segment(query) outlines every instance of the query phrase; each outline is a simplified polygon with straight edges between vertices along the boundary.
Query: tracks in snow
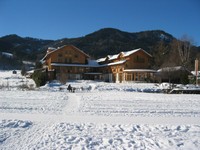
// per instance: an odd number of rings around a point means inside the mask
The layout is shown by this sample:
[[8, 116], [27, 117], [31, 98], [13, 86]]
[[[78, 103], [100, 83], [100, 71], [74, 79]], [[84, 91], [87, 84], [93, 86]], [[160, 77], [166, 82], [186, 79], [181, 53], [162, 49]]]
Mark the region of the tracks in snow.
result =
[[[61, 104], [61, 101], [66, 101], [66, 102], [62, 104], [66, 105], [62, 108], [61, 114], [45, 114], [39, 113], [41, 114], [29, 113], [31, 114], [25, 113], [0, 113], [0, 118], [3, 119], [10, 119], [29, 120], [35, 122], [47, 123], [47, 122], [51, 123], [68, 122], [92, 123], [121, 123], [148, 124], [177, 124], [184, 123], [189, 124], [187, 123], [194, 124], [200, 124], [200, 120], [194, 117], [181, 117], [167, 116], [163, 117], [155, 116], [150, 117], [146, 116], [108, 116], [91, 114], [87, 114], [80, 111], [83, 108], [79, 108], [82, 106], [81, 103], [81, 96], [78, 95], [80, 94], [74, 93], [68, 93], [65, 95], [62, 93], [60, 101]], [[89, 95], [92, 94], [91, 92]]]

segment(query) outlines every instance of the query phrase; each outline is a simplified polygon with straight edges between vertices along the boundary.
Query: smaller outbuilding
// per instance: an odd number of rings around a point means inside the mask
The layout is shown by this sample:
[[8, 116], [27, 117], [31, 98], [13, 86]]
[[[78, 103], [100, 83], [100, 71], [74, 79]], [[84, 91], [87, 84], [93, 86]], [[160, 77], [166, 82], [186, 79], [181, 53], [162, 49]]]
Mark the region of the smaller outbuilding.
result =
[[188, 84], [189, 82], [189, 75], [191, 75], [191, 72], [187, 69], [184, 67], [180, 66], [177, 66], [173, 67], [167, 67], [159, 69], [155, 75], [156, 81], [161, 82], [159, 83], [163, 82], [167, 82], [181, 84]]

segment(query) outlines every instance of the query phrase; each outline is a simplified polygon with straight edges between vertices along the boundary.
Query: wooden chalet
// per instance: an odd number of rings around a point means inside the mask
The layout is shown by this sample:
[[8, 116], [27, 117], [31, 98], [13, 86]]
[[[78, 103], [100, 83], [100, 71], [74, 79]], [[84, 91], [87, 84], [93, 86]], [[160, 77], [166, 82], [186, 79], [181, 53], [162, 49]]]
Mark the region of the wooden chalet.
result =
[[150, 61], [152, 57], [150, 54], [143, 50], [144, 49], [138, 48], [140, 49], [137, 49], [125, 52], [120, 52], [119, 54], [113, 55], [109, 55], [106, 57], [98, 60], [100, 66], [104, 66], [105, 67], [100, 67], [101, 72], [103, 72], [104, 78], [110, 82], [124, 82], [129, 81], [127, 82], [134, 81], [142, 81], [142, 82], [146, 81], [150, 81], [154, 79], [153, 76], [153, 75], [156, 71], [148, 68], [150, 68]]
[[88, 71], [87, 70], [88, 66], [88, 62], [89, 56], [82, 51], [76, 47], [71, 45], [66, 45], [56, 49], [52, 48], [47, 49], [47, 53], [42, 60], [43, 62], [43, 67], [46, 68], [47, 68], [49, 80], [57, 79], [62, 81], [71, 80], [76, 80], [83, 79], [82, 74], [83, 74]]
[[153, 75], [155, 71], [150, 69], [150, 60], [152, 56], [148, 53], [142, 49], [137, 49], [126, 52], [122, 52], [118, 54], [114, 55], [108, 55], [107, 57], [96, 60], [91, 60], [89, 56], [79, 49], [72, 45], [68, 45], [55, 49], [50, 47], [47, 51], [47, 53], [42, 60], [43, 62], [43, 67], [47, 69], [49, 80], [56, 79], [65, 82], [68, 80], [79, 80], [81, 79], [98, 80], [110, 82], [143, 81], [148, 81], [153, 80]]

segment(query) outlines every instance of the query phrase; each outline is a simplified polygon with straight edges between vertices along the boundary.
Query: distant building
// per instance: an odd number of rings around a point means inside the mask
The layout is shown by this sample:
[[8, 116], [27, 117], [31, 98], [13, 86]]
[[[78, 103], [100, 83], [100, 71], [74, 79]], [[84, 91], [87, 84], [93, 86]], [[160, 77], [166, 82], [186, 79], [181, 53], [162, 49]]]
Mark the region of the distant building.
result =
[[62, 81], [73, 80], [78, 80], [82, 79], [87, 80], [98, 80], [110, 82], [143, 81], [148, 81], [153, 80], [153, 74], [157, 71], [150, 69], [150, 60], [152, 57], [151, 55], [142, 49], [137, 49], [126, 52], [122, 52], [118, 54], [114, 55], [109, 55], [103, 58], [96, 60], [91, 60], [89, 55], [88, 55], [76, 47], [71, 45], [66, 45], [68, 46], [63, 46], [56, 49], [52, 48], [48, 49], [46, 54], [42, 60], [43, 66], [47, 70], [48, 76], [50, 80], [57, 79]]
[[155, 75], [156, 81], [160, 82], [164, 82], [179, 83], [184, 83], [182, 84], [189, 82], [189, 78], [188, 78], [191, 74], [191, 72], [184, 67], [180, 66], [176, 66], [174, 67], [167, 67], [159, 69]]

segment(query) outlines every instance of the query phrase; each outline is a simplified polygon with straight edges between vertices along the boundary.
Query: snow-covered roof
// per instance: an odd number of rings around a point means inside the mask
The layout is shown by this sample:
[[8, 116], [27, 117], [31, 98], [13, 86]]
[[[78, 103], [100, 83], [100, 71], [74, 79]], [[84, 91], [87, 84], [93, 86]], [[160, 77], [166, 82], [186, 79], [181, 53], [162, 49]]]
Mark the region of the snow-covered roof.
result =
[[124, 57], [130, 56], [132, 54], [137, 52], [141, 50], [145, 53], [151, 57], [153, 56], [144, 50], [140, 48], [132, 50], [131, 51], [123, 52], [122, 52], [124, 55]]
[[84, 64], [70, 64], [56, 63], [51, 63], [52, 66], [64, 66], [65, 67], [69, 66], [73, 66], [76, 67], [74, 66], [81, 67], [98, 67], [98, 65]]
[[97, 62], [101, 62], [105, 61], [106, 57], [102, 58], [96, 60]]
[[56, 50], [56, 48], [52, 47], [48, 47], [49, 50]]
[[106, 60], [107, 57], [109, 61], [110, 60], [113, 60], [118, 58], [120, 54], [123, 54], [123, 57], [127, 57], [134, 53], [139, 52], [137, 51], [141, 50], [145, 53], [151, 57], [153, 56], [151, 55], [147, 52], [140, 48], [132, 50], [131, 51], [121, 52], [118, 54], [113, 55], [109, 55], [106, 57], [98, 59], [98, 62], [101, 62]]
[[100, 65], [99, 64], [100, 67], [107, 66], [119, 65], [125, 63], [126, 61], [127, 60], [122, 60], [120, 61], [114, 62], [106, 64]]
[[192, 73], [186, 68], [182, 66], [176, 66], [174, 67], [168, 67], [162, 68], [158, 70], [157, 71], [158, 75], [159, 74], [163, 72], [171, 72], [180, 71], [184, 71], [191, 75]]
[[[196, 71], [191, 71], [192, 75], [196, 76]], [[198, 71], [197, 74], [197, 76], [200, 76], [200, 71]]]
[[35, 62], [27, 61], [23, 61], [22, 60], [23, 64], [31, 65], [35, 65]]
[[125, 60], [121, 60], [123, 61], [119, 61], [111, 63], [100, 65], [97, 63], [94, 62], [96, 61], [89, 61], [89, 63], [87, 64], [70, 64], [56, 63], [51, 63], [52, 66], [65, 66], [66, 67], [68, 66], [72, 66], [76, 67], [74, 66], [81, 67], [101, 67], [110, 66], [123, 64], [123, 63], [127, 61]]
[[[57, 50], [58, 50], [65, 46], [65, 45], [61, 47], [56, 48], [58, 49], [49, 47], [48, 50], [47, 49], [48, 52], [46, 54], [41, 60], [42, 61], [44, 61], [46, 57]], [[49, 49], [50, 48], [51, 51], [48, 51]]]
[[28, 71], [25, 73], [32, 74], [34, 73], [34, 70], [29, 70], [31, 71]]
[[150, 72], [154, 73], [158, 71], [150, 69], [149, 69], [125, 69], [124, 72]]
[[119, 55], [120, 54], [116, 54], [114, 55], [109, 55], [106, 57], [110, 60], [117, 59]]
[[168, 71], [177, 71], [182, 69], [182, 66], [177, 66], [173, 67], [168, 67], [162, 68], [158, 70], [157, 71], [157, 72]]
[[125, 56], [123, 57], [125, 57], [129, 56], [134, 53], [140, 50], [142, 50], [140, 47], [139, 49], [135, 49], [130, 51], [124, 52], [121, 53]]
[[[47, 53], [46, 54], [41, 60], [42, 61], [44, 61], [47, 56], [65, 47], [69, 46], [79, 51], [86, 56], [89, 57], [89, 55], [88, 55], [81, 50], [76, 47], [72, 45], [64, 45], [60, 47], [59, 46], [56, 50], [55, 48], [50, 48], [51, 51]], [[49, 49], [49, 48], [48, 47], [48, 49]]]

